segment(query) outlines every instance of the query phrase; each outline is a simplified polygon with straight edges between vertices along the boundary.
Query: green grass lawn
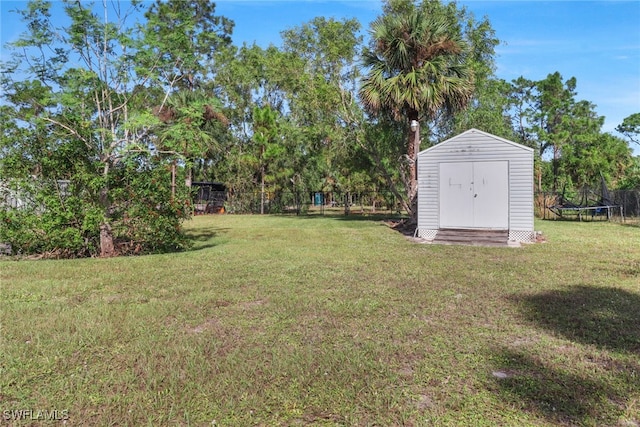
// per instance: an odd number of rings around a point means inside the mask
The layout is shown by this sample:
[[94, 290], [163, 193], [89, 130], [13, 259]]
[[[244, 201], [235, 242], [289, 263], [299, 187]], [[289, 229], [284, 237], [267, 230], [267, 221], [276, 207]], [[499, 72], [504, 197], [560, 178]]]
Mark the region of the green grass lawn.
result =
[[[538, 426], [549, 425], [638, 426], [640, 422], [640, 227], [613, 223], [537, 222], [548, 242], [515, 249], [414, 244], [374, 217], [308, 216], [221, 216], [199, 216], [186, 225], [196, 241], [193, 250], [182, 253], [128, 258], [1, 262], [0, 424], [39, 425], [49, 411], [62, 411], [68, 425], [321, 426], [441, 426]], [[31, 410], [20, 423], [10, 420], [14, 410]]]

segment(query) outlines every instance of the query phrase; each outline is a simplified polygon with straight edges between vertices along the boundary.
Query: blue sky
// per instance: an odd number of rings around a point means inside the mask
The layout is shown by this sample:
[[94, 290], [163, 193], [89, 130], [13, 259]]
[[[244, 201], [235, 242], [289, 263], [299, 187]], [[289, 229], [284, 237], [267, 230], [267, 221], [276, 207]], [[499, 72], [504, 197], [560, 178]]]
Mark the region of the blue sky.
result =
[[[479, 18], [487, 16], [502, 43], [497, 49], [497, 76], [510, 81], [520, 76], [534, 80], [544, 79], [548, 74], [558, 71], [565, 78], [577, 77], [578, 100], [587, 100], [595, 104], [597, 113], [606, 117], [604, 130], [610, 132], [626, 117], [640, 111], [640, 1], [479, 1], [458, 1]], [[235, 21], [233, 40], [236, 45], [255, 42], [262, 46], [280, 43], [280, 32], [309, 21], [317, 16], [359, 19], [365, 36], [369, 25], [381, 12], [381, 0], [222, 0], [217, 2], [217, 13]], [[22, 7], [26, 2], [0, 0], [2, 44], [15, 38], [23, 29], [16, 15], [7, 11]], [[635, 144], [635, 153], [640, 155], [640, 146]]]

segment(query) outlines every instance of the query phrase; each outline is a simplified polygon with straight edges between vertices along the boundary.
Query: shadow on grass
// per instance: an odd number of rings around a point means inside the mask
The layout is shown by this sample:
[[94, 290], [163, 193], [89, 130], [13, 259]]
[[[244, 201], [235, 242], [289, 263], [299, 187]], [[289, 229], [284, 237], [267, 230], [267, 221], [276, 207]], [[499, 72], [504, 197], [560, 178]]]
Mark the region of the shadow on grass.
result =
[[520, 304], [527, 320], [552, 332], [560, 334], [570, 340], [581, 343], [595, 345], [603, 349], [640, 354], [640, 295], [619, 288], [605, 287], [576, 286], [568, 289], [548, 292], [516, 298], [516, 302]]
[[380, 223], [408, 237], [413, 237], [416, 228], [416, 224], [409, 224], [406, 217], [400, 214], [386, 213], [371, 213], [363, 214], [353, 213], [349, 215], [339, 214], [335, 213], [324, 214], [316, 213], [297, 216], [297, 218], [308, 219], [330, 218], [338, 221], [351, 222], [373, 222]]
[[603, 377], [595, 375], [590, 376], [588, 371], [583, 372], [561, 364], [557, 360], [545, 361], [539, 357], [510, 349], [503, 349], [495, 354], [502, 363], [501, 370], [506, 378], [495, 378], [500, 398], [526, 411], [541, 415], [556, 425], [616, 425], [617, 421], [634, 422], [638, 420], [624, 419], [629, 416], [627, 412], [629, 390], [633, 390], [634, 384], [632, 370], [638, 367], [626, 366], [629, 370], [623, 378]]
[[221, 242], [214, 240], [229, 231], [231, 229], [225, 228], [199, 228], [186, 231], [187, 238], [194, 244], [188, 251], [194, 251], [201, 250], [217, 246]]
[[386, 212], [387, 213], [350, 213], [348, 216], [341, 212], [337, 212], [333, 211], [324, 213], [314, 212], [291, 216], [302, 219], [318, 219], [322, 218], [326, 219], [329, 218], [344, 221], [380, 221], [393, 220], [398, 221], [404, 218], [403, 215]]
[[528, 353], [521, 350], [506, 348], [496, 350], [493, 355], [499, 362], [500, 375], [496, 375], [497, 392], [506, 400], [531, 412], [540, 414], [555, 424], [570, 425], [616, 425], [621, 422], [636, 426], [640, 420], [633, 412], [633, 399], [637, 399], [637, 377], [640, 370], [640, 313], [640, 295], [618, 288], [604, 287], [575, 286], [564, 290], [553, 291], [532, 295], [515, 297], [514, 301], [519, 305], [526, 319], [533, 324], [578, 344], [598, 347], [595, 351], [588, 347], [576, 348], [567, 347], [547, 348], [545, 353]]
[[634, 219], [632, 220], [626, 220], [626, 221], [621, 223], [622, 226], [625, 227], [636, 228], [640, 228], [640, 219]]

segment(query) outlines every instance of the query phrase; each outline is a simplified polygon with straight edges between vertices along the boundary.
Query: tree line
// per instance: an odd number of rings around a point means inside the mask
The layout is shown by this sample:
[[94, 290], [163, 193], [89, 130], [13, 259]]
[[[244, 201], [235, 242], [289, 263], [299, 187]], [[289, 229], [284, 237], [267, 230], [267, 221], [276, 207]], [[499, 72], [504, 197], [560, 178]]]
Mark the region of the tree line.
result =
[[260, 194], [263, 211], [268, 195], [283, 192], [302, 195], [313, 191], [349, 193], [383, 189], [391, 192], [411, 219], [416, 211], [415, 161], [417, 152], [472, 127], [536, 148], [536, 184], [539, 190], [595, 186], [603, 176], [612, 187], [631, 188], [640, 185], [640, 162], [632, 156], [629, 141], [638, 142], [640, 114], [630, 115], [618, 128], [630, 141], [602, 131], [604, 120], [591, 102], [576, 99], [577, 80], [553, 72], [539, 82], [522, 77], [508, 83], [495, 75], [495, 49], [499, 42], [488, 18], [479, 19], [458, 4], [437, 1], [386, 0], [380, 16], [369, 25], [367, 39], [358, 20], [319, 17], [282, 32], [282, 45], [233, 44], [233, 21], [216, 13], [215, 3], [205, 0], [105, 3], [100, 7], [67, 0], [62, 3], [67, 24], [53, 22], [51, 1], [33, 0], [18, 12], [26, 31], [8, 46], [12, 56], [1, 65], [0, 144], [0, 190], [21, 200], [21, 209], [0, 205], [0, 241], [11, 243], [14, 252], [70, 257], [159, 252], [187, 247], [181, 224], [191, 213], [191, 181], [220, 181], [237, 194]]

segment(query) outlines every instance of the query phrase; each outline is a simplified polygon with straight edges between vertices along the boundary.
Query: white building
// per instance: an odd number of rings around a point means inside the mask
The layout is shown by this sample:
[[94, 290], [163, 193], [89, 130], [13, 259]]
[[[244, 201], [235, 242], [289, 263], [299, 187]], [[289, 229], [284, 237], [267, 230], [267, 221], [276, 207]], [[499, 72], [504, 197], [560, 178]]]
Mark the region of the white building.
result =
[[421, 238], [434, 239], [439, 230], [448, 229], [479, 230], [497, 230], [508, 231], [509, 240], [521, 242], [535, 241], [534, 221], [533, 178], [533, 149], [475, 129], [472, 129], [418, 153], [418, 227], [416, 234]]

